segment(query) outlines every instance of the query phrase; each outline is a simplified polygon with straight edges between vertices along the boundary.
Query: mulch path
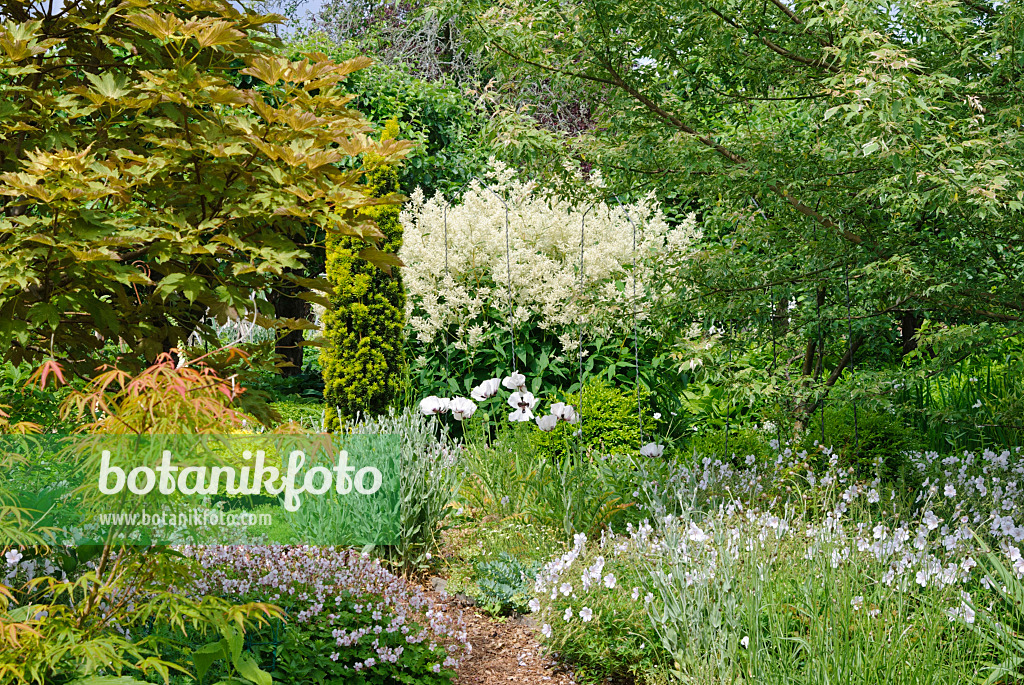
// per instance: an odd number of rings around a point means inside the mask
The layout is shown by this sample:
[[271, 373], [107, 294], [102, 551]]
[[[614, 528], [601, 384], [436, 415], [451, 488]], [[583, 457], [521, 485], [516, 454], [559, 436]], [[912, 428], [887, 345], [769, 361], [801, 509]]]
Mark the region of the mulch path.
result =
[[445, 611], [457, 616], [461, 610], [472, 650], [459, 666], [455, 685], [493, 685], [513, 683], [527, 685], [577, 685], [569, 670], [544, 653], [537, 638], [538, 628], [526, 617], [511, 618], [499, 621], [486, 615], [474, 607], [464, 606], [454, 595], [430, 592], [437, 601], [448, 605]]

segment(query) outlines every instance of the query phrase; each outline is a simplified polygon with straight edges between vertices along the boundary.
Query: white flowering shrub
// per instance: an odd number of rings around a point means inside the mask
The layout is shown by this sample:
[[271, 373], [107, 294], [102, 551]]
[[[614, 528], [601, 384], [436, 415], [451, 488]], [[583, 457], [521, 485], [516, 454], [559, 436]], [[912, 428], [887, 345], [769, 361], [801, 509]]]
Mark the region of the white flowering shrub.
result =
[[470, 357], [488, 355], [486, 368], [511, 367], [508, 359], [500, 362], [510, 340], [509, 323], [514, 327], [523, 359], [544, 356], [546, 367], [578, 349], [581, 325], [585, 345], [598, 338], [631, 334], [634, 312], [641, 323], [649, 319], [661, 296], [646, 285], [652, 272], [666, 253], [686, 254], [699, 236], [693, 215], [675, 229], [667, 224], [656, 201], [649, 196], [627, 205], [575, 203], [517, 179], [512, 170], [494, 161], [485, 186], [474, 181], [462, 197], [451, 201], [414, 192], [401, 217], [405, 238], [399, 256], [407, 266], [403, 273], [408, 293], [407, 315], [411, 336], [417, 343], [420, 365], [446, 359], [448, 347]]

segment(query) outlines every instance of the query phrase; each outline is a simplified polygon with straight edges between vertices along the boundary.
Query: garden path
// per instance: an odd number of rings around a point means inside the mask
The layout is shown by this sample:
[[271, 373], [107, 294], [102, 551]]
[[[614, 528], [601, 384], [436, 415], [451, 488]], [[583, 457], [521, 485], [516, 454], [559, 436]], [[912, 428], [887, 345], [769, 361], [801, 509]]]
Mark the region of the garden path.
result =
[[[536, 636], [537, 629], [527, 620], [517, 618], [498, 621], [473, 607], [466, 607], [461, 609], [472, 651], [459, 667], [455, 685], [506, 685], [510, 683], [526, 685], [575, 685], [576, 681], [568, 671], [549, 656], [544, 654]], [[450, 605], [449, 612], [458, 613], [460, 603], [456, 597], [442, 593], [434, 595], [439, 601]]]

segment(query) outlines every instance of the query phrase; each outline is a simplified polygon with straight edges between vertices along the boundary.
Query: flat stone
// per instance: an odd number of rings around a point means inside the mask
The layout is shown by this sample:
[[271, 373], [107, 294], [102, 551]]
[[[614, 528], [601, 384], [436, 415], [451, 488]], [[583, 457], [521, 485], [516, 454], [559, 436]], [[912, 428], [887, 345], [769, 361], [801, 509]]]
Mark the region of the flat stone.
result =
[[447, 582], [445, 579], [438, 577], [432, 577], [429, 582], [431, 587], [433, 591], [441, 593], [446, 591]]

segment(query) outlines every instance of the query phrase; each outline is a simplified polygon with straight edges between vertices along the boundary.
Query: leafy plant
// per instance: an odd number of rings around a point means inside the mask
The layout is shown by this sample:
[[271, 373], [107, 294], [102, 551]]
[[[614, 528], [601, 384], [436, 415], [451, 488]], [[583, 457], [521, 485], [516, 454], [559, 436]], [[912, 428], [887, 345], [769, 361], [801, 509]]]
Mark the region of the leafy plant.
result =
[[[383, 237], [362, 209], [394, 201], [362, 194], [360, 156], [371, 152], [376, 163], [398, 161], [410, 145], [392, 139], [379, 144], [366, 136], [370, 123], [348, 108], [340, 81], [371, 62], [363, 56], [338, 65], [316, 54], [295, 63], [276, 55], [266, 30], [277, 18], [239, 11], [228, 3], [150, 1], [113, 7], [100, 4], [51, 6], [14, 3], [4, 7], [8, 22], [0, 30], [0, 102], [0, 138], [0, 242], [0, 344], [5, 359], [18, 363], [60, 353], [83, 374], [91, 374], [108, 341], [122, 341], [121, 356], [153, 358], [195, 334], [212, 341], [215, 332], [206, 319], [244, 318], [273, 327], [300, 328], [311, 325], [301, 320], [275, 320], [269, 302], [257, 294], [284, 284], [326, 292], [327, 283], [295, 275], [308, 254], [305, 228], [374, 241]], [[390, 259], [370, 245], [360, 252], [364, 259], [384, 266]], [[355, 173], [338, 169], [341, 163], [357, 167]]]
[[527, 605], [532, 594], [532, 585], [539, 565], [526, 565], [506, 552], [500, 552], [498, 559], [479, 562], [476, 566], [476, 583], [485, 607], [489, 612], [499, 615], [505, 615], [509, 613], [526, 613], [528, 609]]
[[[327, 242], [326, 275], [333, 288], [331, 307], [324, 315], [323, 330], [324, 345], [321, 350], [320, 363], [324, 378], [324, 400], [328, 406], [337, 410], [327, 412], [328, 425], [334, 428], [339, 417], [346, 419], [381, 413], [394, 403], [406, 373], [403, 334], [405, 310], [405, 293], [399, 272], [392, 270], [386, 273], [358, 256], [358, 242], [351, 238], [330, 236]], [[383, 206], [367, 209], [386, 238], [380, 247], [386, 253], [394, 255], [402, 245], [402, 227], [397, 206]], [[386, 197], [398, 191], [397, 172], [392, 166], [384, 165], [369, 172], [366, 180], [374, 197]], [[397, 122], [382, 133], [382, 140], [392, 140], [397, 134]]]

